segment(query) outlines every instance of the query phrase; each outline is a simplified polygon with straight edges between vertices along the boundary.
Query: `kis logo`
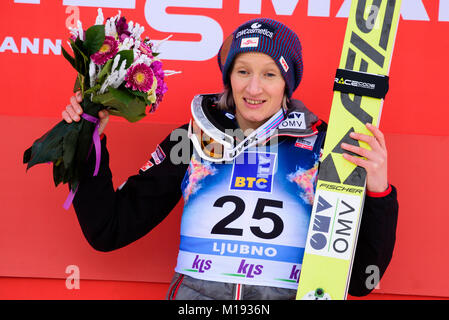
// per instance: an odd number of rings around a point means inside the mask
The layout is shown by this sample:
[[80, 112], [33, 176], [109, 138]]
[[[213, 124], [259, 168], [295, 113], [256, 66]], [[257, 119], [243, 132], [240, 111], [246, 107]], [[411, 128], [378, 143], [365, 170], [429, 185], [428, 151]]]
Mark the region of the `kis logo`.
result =
[[237, 273], [239, 274], [243, 274], [248, 278], [254, 278], [255, 275], [259, 275], [262, 274], [263, 265], [248, 264], [245, 259], [242, 259], [242, 260], [238, 269]]
[[300, 268], [297, 267], [297, 265], [294, 265], [292, 268], [289, 278], [289, 280], [295, 280], [298, 284], [299, 280], [300, 272]]
[[203, 273], [211, 268], [212, 262], [211, 260], [201, 259], [199, 259], [199, 255], [196, 255], [196, 256], [192, 265], [192, 269], [198, 270], [199, 273]]

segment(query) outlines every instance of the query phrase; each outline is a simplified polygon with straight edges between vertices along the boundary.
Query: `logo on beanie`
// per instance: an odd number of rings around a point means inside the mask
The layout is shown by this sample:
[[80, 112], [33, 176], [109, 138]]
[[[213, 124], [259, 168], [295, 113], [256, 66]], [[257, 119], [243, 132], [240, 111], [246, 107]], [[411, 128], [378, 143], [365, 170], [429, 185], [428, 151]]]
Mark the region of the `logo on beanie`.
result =
[[288, 64], [282, 55], [279, 60], [280, 63], [285, 72], [288, 72], [289, 68]]
[[258, 37], [254, 37], [250, 38], [243, 38], [241, 41], [240, 49], [241, 48], [258, 47], [259, 39]]
[[265, 23], [259, 22], [255, 22], [251, 24], [252, 25], [247, 24], [238, 29], [235, 36], [235, 39], [238, 39], [243, 36], [266, 36], [272, 39], [274, 35], [275, 29], [271, 26]]

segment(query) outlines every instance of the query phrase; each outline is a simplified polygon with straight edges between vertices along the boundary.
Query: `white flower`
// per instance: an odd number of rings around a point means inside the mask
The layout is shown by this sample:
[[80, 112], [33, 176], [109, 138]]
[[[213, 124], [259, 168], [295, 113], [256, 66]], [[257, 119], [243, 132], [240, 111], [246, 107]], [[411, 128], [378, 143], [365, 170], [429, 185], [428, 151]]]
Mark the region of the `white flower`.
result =
[[78, 20], [77, 23], [77, 35], [80, 39], [82, 41], [86, 40], [84, 38], [84, 32], [82, 26], [82, 24], [80, 20]]
[[166, 76], [170, 76], [175, 74], [179, 74], [183, 72], [182, 71], [168, 70], [164, 70], [164, 75]]
[[118, 10], [118, 14], [114, 17], [114, 21], [118, 21], [120, 19], [121, 15], [121, 10]]
[[143, 63], [149, 66], [152, 64], [153, 60], [147, 56], [145, 55], [140, 55], [132, 64], [132, 66], [142, 63]]
[[124, 38], [126, 39], [121, 43], [119, 45], [119, 51], [125, 50], [129, 50], [134, 44], [134, 39], [133, 39], [129, 37], [128, 38]]
[[109, 77], [107, 77], [101, 87], [99, 91], [99, 94], [104, 94], [106, 90], [109, 85]]
[[115, 23], [115, 18], [112, 18], [108, 19], [105, 25], [105, 36], [110, 36], [115, 38], [117, 37], [117, 33]]
[[157, 42], [158, 43], [154, 45], [153, 48], [153, 52], [159, 52], [159, 48], [161, 44], [162, 44], [171, 38], [174, 35], [171, 35], [166, 38]]
[[116, 67], [117, 68], [120, 58], [120, 54], [117, 54], [115, 58], [114, 59], [112, 67], [111, 72], [115, 71]]
[[114, 71], [111, 75], [112, 79], [111, 80], [111, 86], [114, 88], [118, 88], [123, 82], [127, 72], [126, 67], [126, 61], [124, 60], [121, 65], [119, 69]]
[[71, 36], [71, 38], [72, 38], [76, 39], [78, 36], [78, 29], [76, 28], [69, 27], [70, 32]]
[[133, 52], [134, 56], [134, 57], [139, 56], [141, 52], [140, 51], [139, 49], [140, 45], [140, 40], [136, 40], [134, 44]]
[[80, 39], [80, 40], [84, 41], [84, 32], [82, 26], [82, 24], [80, 20], [78, 20], [77, 23], [77, 27], [73, 28], [72, 27], [68, 27], [69, 31], [70, 29], [71, 38], [75, 39], [79, 37]]
[[132, 37], [136, 38], [134, 39], [139, 39], [144, 31], [144, 27], [139, 25], [137, 22], [136, 25], [132, 32]]
[[103, 17], [102, 9], [100, 8], [98, 8], [98, 14], [96, 18], [95, 25], [103, 25], [104, 21], [104, 15]]
[[131, 34], [132, 37], [136, 39], [140, 39], [141, 34], [144, 32], [144, 27], [139, 25], [139, 23], [136, 23], [135, 26], [133, 21], [130, 21], [128, 24], [128, 30]]
[[90, 61], [89, 66], [89, 71], [90, 87], [92, 87], [96, 84], [95, 83], [97, 77], [96, 66], [94, 62], [92, 61]]
[[[111, 74], [106, 78], [99, 91], [99, 95], [105, 93], [108, 87], [118, 88], [123, 82], [127, 72], [126, 69], [126, 60], [124, 60], [121, 64], [119, 69], [117, 71], [116, 69], [117, 65], [113, 66], [111, 70]], [[114, 59], [114, 63], [115, 65], [115, 61]], [[117, 59], [117, 63], [118, 65], [118, 61]]]

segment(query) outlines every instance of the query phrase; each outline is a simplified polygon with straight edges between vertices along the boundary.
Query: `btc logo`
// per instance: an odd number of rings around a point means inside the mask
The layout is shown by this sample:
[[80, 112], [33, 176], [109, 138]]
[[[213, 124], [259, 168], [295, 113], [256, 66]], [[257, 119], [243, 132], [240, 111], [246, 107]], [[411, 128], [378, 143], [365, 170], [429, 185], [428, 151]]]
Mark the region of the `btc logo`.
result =
[[263, 178], [251, 177], [236, 177], [235, 179], [235, 183], [234, 187], [238, 188], [242, 188], [247, 187], [250, 189], [255, 188], [260, 189], [258, 190], [267, 188], [267, 179]]
[[273, 180], [276, 154], [270, 153], [265, 153], [245, 152], [235, 159], [234, 164], [230, 187], [231, 190], [247, 190], [256, 191], [271, 192]]

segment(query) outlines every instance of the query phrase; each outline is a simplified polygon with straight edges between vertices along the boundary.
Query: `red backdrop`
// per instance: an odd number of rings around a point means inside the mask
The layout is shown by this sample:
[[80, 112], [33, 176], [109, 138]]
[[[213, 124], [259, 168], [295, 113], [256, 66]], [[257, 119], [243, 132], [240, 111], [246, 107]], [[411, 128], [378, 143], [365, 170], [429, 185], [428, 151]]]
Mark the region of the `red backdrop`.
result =
[[[85, 27], [94, 24], [97, 6], [103, 6], [105, 17], [115, 15], [118, 7], [126, 17], [145, 26], [145, 34], [158, 41], [173, 34], [171, 41], [182, 41], [180, 49], [175, 50], [171, 42], [160, 47], [165, 68], [183, 72], [167, 79], [169, 90], [158, 111], [136, 124], [113, 118], [107, 128], [108, 140], [115, 186], [119, 185], [145, 163], [158, 142], [174, 128], [188, 121], [190, 101], [194, 94], [221, 91], [222, 85], [215, 55], [210, 53], [241, 22], [255, 17], [268, 16], [284, 22], [297, 32], [302, 42], [305, 68], [303, 81], [293, 97], [301, 100], [324, 120], [328, 119], [332, 96], [332, 83], [339, 60], [341, 47], [346, 25], [345, 10], [349, 1], [338, 0], [290, 1], [215, 1], [193, 0], [181, 7], [171, 0], [62, 1], [38, 0], [7, 0], [0, 3], [0, 61], [2, 102], [0, 106], [0, 168], [0, 298], [118, 298], [122, 297], [162, 299], [175, 267], [182, 203], [150, 234], [126, 247], [110, 253], [95, 252], [84, 240], [73, 209], [66, 211], [61, 207], [67, 195], [67, 186], [53, 187], [50, 165], [40, 165], [26, 172], [22, 160], [23, 151], [50, 127], [60, 120], [60, 115], [71, 95], [75, 74], [60, 53], [60, 44], [67, 48], [68, 27], [78, 16]], [[428, 296], [449, 297], [449, 278], [445, 275], [449, 257], [444, 236], [449, 220], [445, 203], [445, 183], [449, 177], [446, 167], [449, 157], [449, 127], [445, 122], [449, 115], [447, 85], [449, 70], [447, 55], [449, 47], [449, 0], [404, 0], [398, 35], [390, 73], [390, 89], [383, 110], [381, 129], [387, 135], [390, 181], [398, 188], [400, 205], [397, 243], [393, 259], [376, 293], [410, 296]], [[74, 264], [80, 269], [81, 289], [76, 291], [65, 289], [66, 267]]]

